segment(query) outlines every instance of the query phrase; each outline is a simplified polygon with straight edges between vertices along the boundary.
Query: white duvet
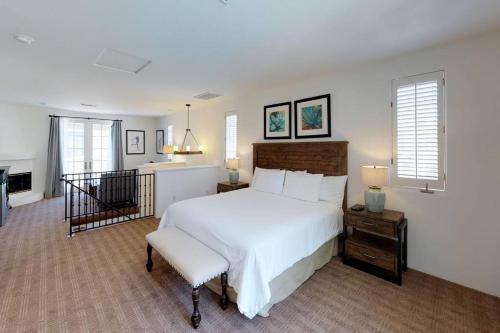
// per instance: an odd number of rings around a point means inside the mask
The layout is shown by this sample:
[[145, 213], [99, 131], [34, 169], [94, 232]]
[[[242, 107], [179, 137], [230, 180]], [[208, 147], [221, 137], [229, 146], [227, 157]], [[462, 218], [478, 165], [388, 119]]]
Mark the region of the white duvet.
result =
[[326, 242], [330, 240], [340, 232], [343, 211], [331, 203], [322, 201], [315, 203], [298, 200], [276, 194], [261, 192], [249, 188], [236, 191], [181, 201], [169, 206], [163, 215], [159, 227], [175, 226], [194, 237], [226, 258], [230, 263], [228, 282], [237, 292], [237, 304], [240, 312], [249, 318], [253, 318], [263, 306], [269, 302], [271, 296], [269, 282], [301, 259], [310, 255]]

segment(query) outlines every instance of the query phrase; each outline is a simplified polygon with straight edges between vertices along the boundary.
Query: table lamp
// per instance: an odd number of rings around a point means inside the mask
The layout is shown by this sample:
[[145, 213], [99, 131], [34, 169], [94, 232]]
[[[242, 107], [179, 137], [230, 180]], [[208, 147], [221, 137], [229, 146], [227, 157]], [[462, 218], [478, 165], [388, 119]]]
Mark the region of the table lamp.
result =
[[239, 180], [239, 174], [238, 170], [239, 166], [239, 158], [231, 158], [227, 160], [226, 164], [226, 168], [231, 169], [229, 173], [229, 182], [232, 184], [237, 184]]
[[365, 203], [367, 210], [371, 212], [380, 213], [384, 211], [386, 196], [384, 192], [382, 191], [382, 187], [387, 186], [388, 182], [388, 167], [384, 166], [362, 166], [362, 180], [363, 184], [370, 186], [364, 193]]

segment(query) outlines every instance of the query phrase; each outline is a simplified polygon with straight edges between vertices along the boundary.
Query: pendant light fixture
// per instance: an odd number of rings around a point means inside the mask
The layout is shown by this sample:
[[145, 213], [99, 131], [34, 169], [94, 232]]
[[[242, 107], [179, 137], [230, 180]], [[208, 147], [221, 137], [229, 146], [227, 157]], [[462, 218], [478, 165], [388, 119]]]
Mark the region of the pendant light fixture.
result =
[[[202, 148], [199, 144], [196, 138], [190, 128], [190, 104], [186, 104], [187, 110], [187, 126], [186, 131], [180, 150], [176, 149], [178, 147], [169, 145], [164, 147], [163, 152], [167, 154], [186, 155], [203, 154]], [[194, 141], [198, 150], [191, 150], [191, 146], [187, 144], [189, 140], [188, 136], [191, 136]]]

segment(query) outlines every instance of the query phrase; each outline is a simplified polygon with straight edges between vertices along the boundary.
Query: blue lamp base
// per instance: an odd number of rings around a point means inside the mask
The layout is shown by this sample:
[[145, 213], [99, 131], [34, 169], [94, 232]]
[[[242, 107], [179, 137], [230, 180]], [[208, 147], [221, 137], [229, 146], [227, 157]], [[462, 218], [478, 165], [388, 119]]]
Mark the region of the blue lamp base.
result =
[[380, 188], [370, 188], [364, 192], [365, 203], [367, 210], [371, 212], [380, 213], [384, 211], [386, 196], [384, 192], [382, 192]]
[[233, 170], [229, 172], [229, 182], [232, 184], [237, 184], [239, 180], [239, 172], [237, 170]]

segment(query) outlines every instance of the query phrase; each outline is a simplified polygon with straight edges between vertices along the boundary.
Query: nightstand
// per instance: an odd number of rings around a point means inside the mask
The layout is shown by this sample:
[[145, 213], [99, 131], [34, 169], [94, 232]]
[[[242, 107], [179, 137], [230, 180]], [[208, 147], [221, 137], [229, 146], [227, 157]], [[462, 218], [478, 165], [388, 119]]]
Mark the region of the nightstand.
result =
[[402, 212], [390, 210], [385, 210], [381, 213], [370, 213], [366, 209], [362, 211], [355, 211], [348, 209], [344, 215], [343, 235], [344, 239], [343, 246], [343, 263], [383, 278], [395, 283], [402, 285], [402, 270], [407, 271], [407, 220]]
[[223, 181], [225, 182], [219, 182], [217, 185], [217, 193], [226, 192], [227, 192], [240, 189], [249, 187], [249, 183], [241, 182], [239, 182], [235, 184], [233, 184], [228, 181]]

